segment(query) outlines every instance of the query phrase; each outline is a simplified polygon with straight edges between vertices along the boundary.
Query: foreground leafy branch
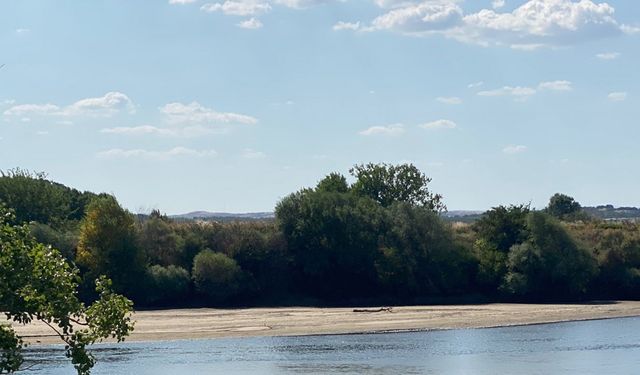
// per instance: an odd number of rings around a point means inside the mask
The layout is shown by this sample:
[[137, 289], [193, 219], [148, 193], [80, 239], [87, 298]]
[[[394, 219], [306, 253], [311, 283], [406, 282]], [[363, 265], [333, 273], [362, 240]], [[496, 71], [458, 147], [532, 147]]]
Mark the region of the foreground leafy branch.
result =
[[[131, 319], [133, 303], [128, 299], [113, 292], [111, 288], [111, 281], [104, 277], [96, 279], [96, 288], [99, 298], [88, 307], [78, 299], [77, 292], [80, 281], [78, 269], [70, 265], [57, 250], [39, 243], [31, 236], [27, 226], [12, 225], [13, 215], [0, 206], [0, 311], [17, 324], [28, 324], [35, 320], [41, 321], [52, 329], [65, 344], [66, 356], [70, 359], [78, 374], [89, 374], [96, 360], [86, 347], [109, 338], [121, 342], [133, 329], [134, 324]], [[26, 345], [9, 324], [0, 325], [0, 373], [8, 373], [20, 370], [24, 362], [22, 350]]]

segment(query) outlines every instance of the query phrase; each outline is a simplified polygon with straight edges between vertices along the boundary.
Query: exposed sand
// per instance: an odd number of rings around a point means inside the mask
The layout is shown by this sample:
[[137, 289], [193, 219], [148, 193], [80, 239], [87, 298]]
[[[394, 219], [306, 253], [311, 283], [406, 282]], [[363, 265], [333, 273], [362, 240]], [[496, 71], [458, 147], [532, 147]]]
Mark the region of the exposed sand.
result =
[[[278, 336], [355, 333], [418, 330], [494, 327], [622, 317], [640, 316], [640, 301], [623, 301], [619, 302], [586, 304], [492, 304], [480, 305], [393, 307], [392, 312], [354, 312], [352, 308], [258, 308], [229, 310], [213, 309], [191, 309], [144, 311], [135, 313], [136, 328], [127, 341], [139, 341], [259, 336]], [[33, 344], [59, 343], [59, 339], [51, 334], [51, 330], [40, 322], [25, 326], [16, 326], [17, 331]]]

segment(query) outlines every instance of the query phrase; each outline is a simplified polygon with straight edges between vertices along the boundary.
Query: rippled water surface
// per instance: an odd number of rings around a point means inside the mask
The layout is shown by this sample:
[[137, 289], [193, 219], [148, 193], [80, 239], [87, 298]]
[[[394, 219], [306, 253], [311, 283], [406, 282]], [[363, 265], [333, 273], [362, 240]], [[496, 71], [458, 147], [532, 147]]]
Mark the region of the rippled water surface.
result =
[[[640, 318], [618, 319], [503, 328], [358, 335], [201, 340], [97, 345], [94, 352], [99, 360], [93, 374], [443, 374], [640, 374]], [[30, 358], [39, 362], [28, 374], [70, 374], [74, 371], [62, 354], [60, 346], [33, 348], [29, 352]]]

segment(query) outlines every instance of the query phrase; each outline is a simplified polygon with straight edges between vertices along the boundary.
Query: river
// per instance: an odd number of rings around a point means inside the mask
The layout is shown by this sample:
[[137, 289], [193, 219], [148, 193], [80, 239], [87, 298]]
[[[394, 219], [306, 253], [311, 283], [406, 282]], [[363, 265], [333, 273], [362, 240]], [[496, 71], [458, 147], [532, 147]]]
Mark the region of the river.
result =
[[[92, 374], [350, 374], [595, 374], [640, 374], [640, 318], [616, 319], [498, 328], [354, 335], [248, 338], [172, 341], [97, 345], [94, 350], [98, 363]], [[38, 362], [28, 374], [71, 374], [73, 370], [64, 357], [60, 346], [47, 346], [28, 349], [29, 358]]]

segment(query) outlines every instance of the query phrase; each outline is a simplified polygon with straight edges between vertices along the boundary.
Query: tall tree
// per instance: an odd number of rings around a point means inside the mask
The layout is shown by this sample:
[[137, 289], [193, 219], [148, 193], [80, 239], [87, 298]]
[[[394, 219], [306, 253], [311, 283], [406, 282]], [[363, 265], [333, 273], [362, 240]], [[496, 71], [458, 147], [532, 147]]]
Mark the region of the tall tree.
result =
[[88, 270], [88, 275], [92, 278], [102, 274], [106, 275], [112, 279], [116, 290], [130, 296], [135, 296], [140, 290], [145, 273], [145, 264], [144, 255], [137, 243], [136, 233], [133, 215], [121, 207], [114, 197], [109, 196], [96, 199], [89, 205], [86, 216], [81, 223], [79, 243], [77, 252], [77, 262]]
[[574, 198], [564, 194], [556, 193], [550, 199], [548, 205], [545, 210], [551, 215], [561, 220], [569, 220], [578, 219], [582, 209], [581, 205], [576, 201], [575, 202]]
[[347, 193], [317, 191], [306, 189], [285, 198], [276, 206], [276, 217], [286, 239], [290, 252], [293, 256], [297, 285], [302, 291], [311, 293], [316, 296], [331, 299], [337, 299], [374, 294], [376, 282], [375, 260], [383, 225], [383, 208], [370, 198]]
[[357, 180], [352, 186], [352, 190], [355, 194], [368, 197], [380, 203], [383, 207], [387, 207], [397, 202], [403, 202], [437, 211], [445, 211], [447, 207], [443, 204], [441, 195], [432, 193], [427, 186], [432, 180], [412, 164], [389, 165], [384, 163], [380, 164], [368, 164], [356, 165], [349, 171]]

